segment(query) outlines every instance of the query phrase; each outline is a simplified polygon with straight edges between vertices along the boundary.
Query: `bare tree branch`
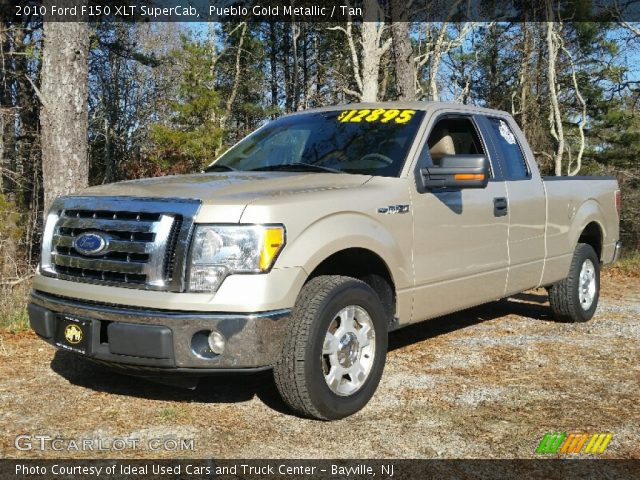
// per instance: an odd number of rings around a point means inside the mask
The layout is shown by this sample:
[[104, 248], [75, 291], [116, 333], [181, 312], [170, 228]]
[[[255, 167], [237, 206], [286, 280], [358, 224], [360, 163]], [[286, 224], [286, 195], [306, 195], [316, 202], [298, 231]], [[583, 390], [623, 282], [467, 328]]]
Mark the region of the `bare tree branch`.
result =
[[38, 88], [34, 83], [29, 76], [25, 74], [25, 77], [33, 88], [36, 95], [45, 109], [50, 109], [46, 100], [43, 95]]
[[[362, 92], [362, 81], [360, 73], [360, 64], [357, 50], [356, 49], [352, 31], [352, 23], [350, 19], [347, 23], [346, 28], [340, 27], [329, 27], [328, 30], [342, 31], [346, 36], [351, 56], [353, 73], [354, 79], [357, 85], [360, 92]], [[357, 93], [356, 96], [361, 99], [361, 93]]]
[[[425, 43], [425, 52], [421, 54], [422, 48], [421, 40], [418, 49], [419, 53], [414, 59], [418, 68], [416, 68], [416, 75], [418, 75], [419, 68], [423, 67], [430, 61], [427, 91], [430, 100], [439, 100], [439, 91], [437, 81], [439, 71], [443, 56], [453, 49], [462, 45], [465, 39], [476, 26], [476, 22], [466, 22], [455, 37], [447, 40], [447, 36], [451, 20], [458, 9], [458, 7], [463, 0], [455, 0], [449, 10], [446, 17], [440, 24], [437, 35], [434, 41]], [[422, 89], [416, 77], [417, 92], [422, 93]], [[428, 34], [431, 27], [432, 23], [426, 23], [426, 27]], [[470, 0], [467, 0], [467, 6], [470, 7]]]
[[12, 287], [27, 281], [34, 277], [34, 274], [30, 274], [23, 277], [15, 279], [12, 279], [0, 282], [0, 285], [4, 286], [8, 286]]

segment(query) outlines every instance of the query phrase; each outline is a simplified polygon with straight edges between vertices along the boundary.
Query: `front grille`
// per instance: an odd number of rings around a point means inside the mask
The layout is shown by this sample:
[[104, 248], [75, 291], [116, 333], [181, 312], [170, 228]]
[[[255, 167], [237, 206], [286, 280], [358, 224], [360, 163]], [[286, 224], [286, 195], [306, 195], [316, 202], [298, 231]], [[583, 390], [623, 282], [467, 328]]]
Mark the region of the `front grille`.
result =
[[[69, 280], [122, 286], [132, 288], [181, 290], [182, 278], [174, 278], [174, 272], [183, 272], [182, 268], [176, 269], [176, 262], [184, 262], [189, 235], [199, 203], [195, 201], [173, 200], [163, 201], [125, 197], [67, 197], [57, 201], [53, 208], [59, 207], [57, 220], [51, 240], [51, 263], [44, 273]], [[95, 234], [103, 243], [102, 250], [95, 252], [83, 251], [76, 243], [79, 237], [88, 233]], [[95, 209], [90, 208], [93, 203]]]
[[[93, 214], [86, 210], [63, 210], [57, 224], [57, 231], [52, 240], [52, 262], [59, 273], [90, 280], [113, 281], [125, 284], [135, 284], [158, 283], [167, 280], [161, 276], [165, 264], [156, 272], [154, 258], [159, 256], [163, 259], [169, 233], [177, 219], [173, 216], [159, 214], [143, 215], [125, 211], [106, 212], [102, 211]], [[101, 255], [85, 255], [76, 248], [75, 242], [78, 237], [87, 232], [96, 233], [107, 240], [107, 246]]]

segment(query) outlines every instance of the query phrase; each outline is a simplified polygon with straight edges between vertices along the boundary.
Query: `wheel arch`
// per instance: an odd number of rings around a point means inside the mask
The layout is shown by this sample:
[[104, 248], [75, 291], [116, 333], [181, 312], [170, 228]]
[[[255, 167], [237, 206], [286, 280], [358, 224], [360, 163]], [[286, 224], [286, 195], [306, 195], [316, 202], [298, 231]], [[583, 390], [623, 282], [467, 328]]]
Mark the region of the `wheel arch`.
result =
[[317, 264], [309, 274], [305, 283], [321, 275], [341, 275], [356, 278], [365, 282], [374, 290], [380, 299], [388, 316], [392, 317], [396, 314], [397, 302], [396, 286], [393, 275], [387, 263], [379, 254], [369, 249], [360, 247], [350, 247], [336, 251]]
[[582, 243], [590, 245], [594, 249], [599, 260], [602, 261], [603, 239], [603, 230], [601, 225], [596, 221], [591, 221], [583, 228], [577, 241], [577, 243]]
[[[295, 267], [302, 267], [307, 275], [305, 282], [322, 272], [330, 274], [340, 274], [356, 278], [361, 277], [362, 272], [375, 273], [386, 279], [394, 292], [394, 299], [401, 291], [401, 311], [398, 316], [409, 318], [411, 306], [409, 298], [413, 280], [413, 268], [410, 256], [405, 254], [411, 249], [411, 235], [400, 235], [392, 233], [388, 223], [383, 223], [377, 218], [357, 212], [343, 212], [321, 218], [306, 226], [300, 232], [292, 232], [291, 238], [277, 261], [278, 268]], [[396, 221], [410, 221], [401, 215]]]
[[[362, 271], [368, 266], [370, 273], [380, 273], [391, 289], [393, 301], [388, 301], [387, 305], [391, 304], [393, 309], [392, 320], [395, 316], [400, 324], [410, 321], [412, 311], [413, 279], [413, 267], [411, 255], [406, 254], [412, 249], [411, 219], [409, 215], [380, 216], [370, 215], [356, 211], [346, 211], [323, 216], [297, 230], [294, 226], [288, 233], [288, 241], [277, 261], [276, 268], [300, 267], [304, 270], [305, 276], [303, 284], [321, 272], [344, 275], [363, 279]], [[379, 285], [368, 282], [380, 295]], [[355, 268], [348, 270], [341, 263]]]
[[572, 251], [574, 251], [577, 244], [582, 243], [590, 245], [595, 251], [600, 261], [602, 261], [603, 245], [606, 233], [605, 228], [601, 220], [604, 218], [604, 213], [597, 201], [591, 199], [582, 204], [578, 210], [571, 224], [572, 233], [571, 238]]

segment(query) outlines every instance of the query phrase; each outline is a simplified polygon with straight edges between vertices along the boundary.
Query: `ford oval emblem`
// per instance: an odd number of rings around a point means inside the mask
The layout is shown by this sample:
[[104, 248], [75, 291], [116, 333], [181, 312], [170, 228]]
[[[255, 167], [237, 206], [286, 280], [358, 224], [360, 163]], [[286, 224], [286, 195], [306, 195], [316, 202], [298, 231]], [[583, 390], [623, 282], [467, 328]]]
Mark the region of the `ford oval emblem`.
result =
[[99, 233], [93, 232], [88, 232], [80, 235], [75, 239], [73, 245], [76, 251], [84, 255], [92, 256], [101, 254], [105, 250], [108, 245], [108, 239]]

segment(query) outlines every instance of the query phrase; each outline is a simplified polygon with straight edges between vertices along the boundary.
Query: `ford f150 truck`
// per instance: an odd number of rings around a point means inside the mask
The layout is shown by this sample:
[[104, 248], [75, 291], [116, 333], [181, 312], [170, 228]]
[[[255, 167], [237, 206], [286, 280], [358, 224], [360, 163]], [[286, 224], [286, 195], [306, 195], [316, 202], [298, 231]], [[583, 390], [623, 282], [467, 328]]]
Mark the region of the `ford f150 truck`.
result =
[[559, 320], [583, 322], [593, 317], [598, 301], [600, 267], [618, 257], [620, 193], [614, 178], [541, 177], [528, 143], [512, 117], [503, 112], [456, 104], [411, 102], [338, 106], [291, 114], [268, 123], [225, 152], [202, 173], [137, 180], [99, 186], [56, 200], [46, 219], [39, 270], [35, 278], [29, 308], [31, 327], [41, 338], [58, 347], [136, 375], [175, 374], [200, 376], [221, 371], [242, 372], [272, 368], [281, 396], [297, 413], [319, 419], [338, 419], [364, 408], [378, 386], [385, 362], [388, 333], [397, 328], [538, 287], [548, 287], [551, 309]]

